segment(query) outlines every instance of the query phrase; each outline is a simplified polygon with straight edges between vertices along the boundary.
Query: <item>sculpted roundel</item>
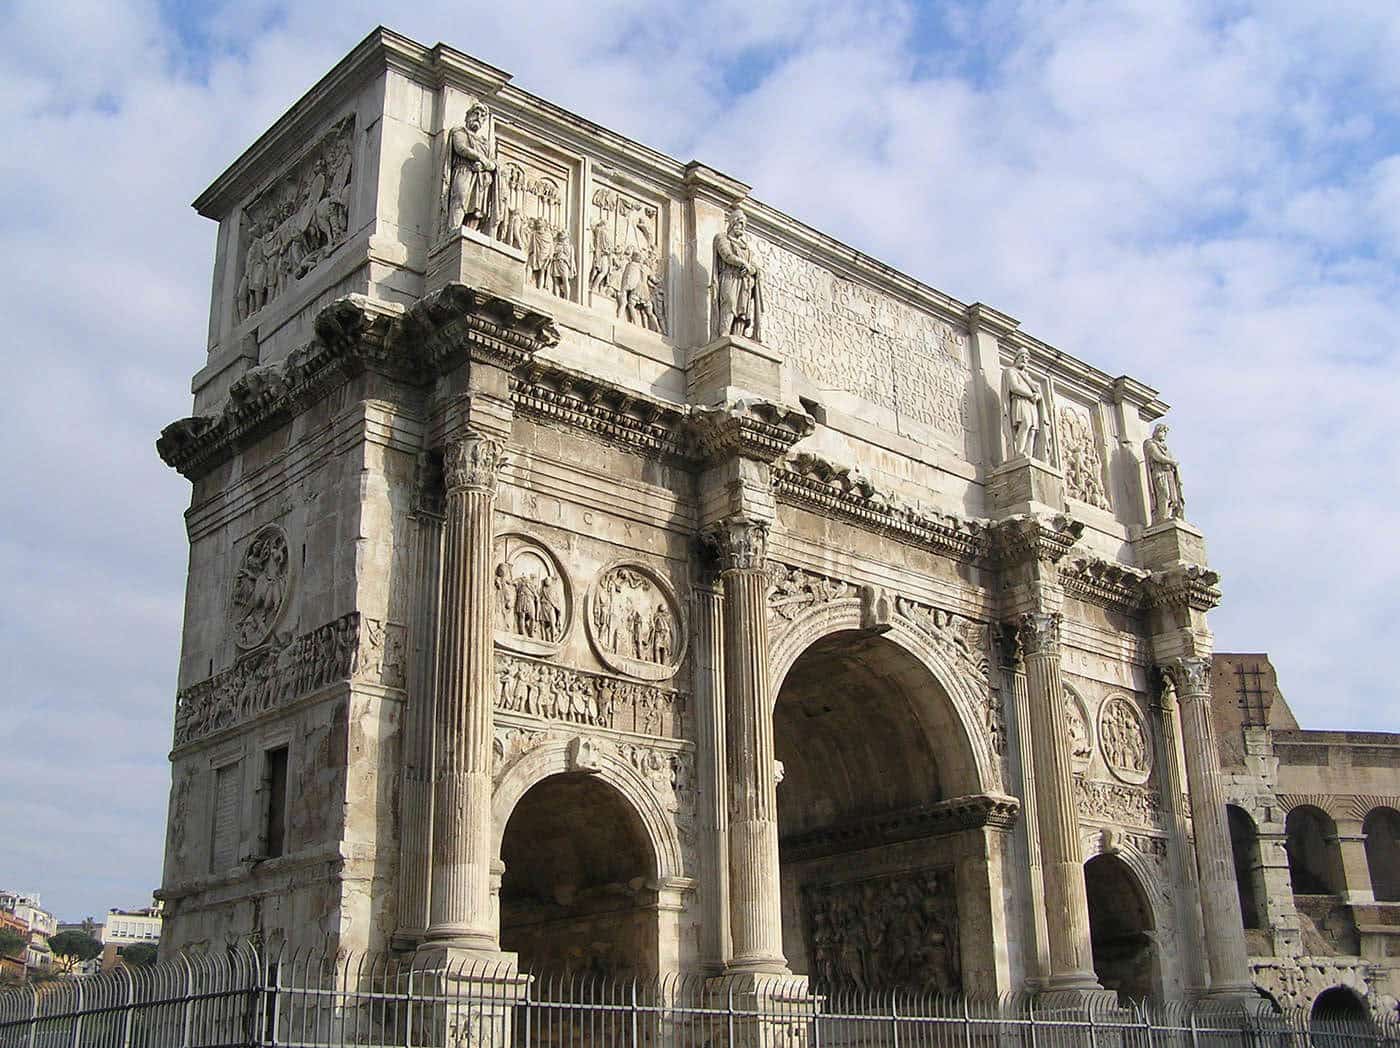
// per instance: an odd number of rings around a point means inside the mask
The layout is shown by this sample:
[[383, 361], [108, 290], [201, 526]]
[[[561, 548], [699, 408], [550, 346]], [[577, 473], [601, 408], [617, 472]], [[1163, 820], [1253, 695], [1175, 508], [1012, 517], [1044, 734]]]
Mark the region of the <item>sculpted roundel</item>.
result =
[[1099, 745], [1106, 765], [1112, 774], [1124, 782], [1140, 785], [1148, 780], [1151, 768], [1151, 756], [1150, 743], [1139, 706], [1126, 696], [1119, 694], [1105, 700], [1100, 710], [1098, 727]]
[[656, 572], [637, 562], [615, 562], [601, 572], [589, 592], [586, 618], [589, 638], [600, 660], [613, 671], [644, 680], [664, 680], [674, 676], [685, 654], [686, 632], [682, 607], [670, 585]]
[[574, 602], [572, 587], [560, 561], [546, 545], [533, 537], [518, 533], [508, 533], [497, 538], [494, 555], [494, 638], [499, 647], [535, 655], [553, 655], [562, 645], [572, 624]]
[[1072, 758], [1075, 766], [1082, 769], [1089, 764], [1093, 751], [1092, 722], [1083, 699], [1072, 687], [1064, 686], [1064, 705], [1071, 743]]
[[231, 617], [236, 644], [242, 649], [252, 649], [263, 643], [273, 631], [285, 607], [289, 587], [290, 567], [289, 547], [286, 534], [280, 526], [269, 523], [256, 533], [245, 549], [235, 576], [231, 596]]

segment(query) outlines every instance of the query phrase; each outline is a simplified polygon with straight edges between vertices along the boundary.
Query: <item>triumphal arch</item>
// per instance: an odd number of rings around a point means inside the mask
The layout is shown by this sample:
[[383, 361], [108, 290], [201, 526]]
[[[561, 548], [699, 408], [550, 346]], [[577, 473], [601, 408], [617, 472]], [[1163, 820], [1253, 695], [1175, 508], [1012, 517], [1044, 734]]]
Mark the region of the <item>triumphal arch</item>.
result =
[[992, 306], [959, 302], [763, 204], [736, 178], [655, 152], [513, 86], [508, 75], [460, 52], [376, 30], [220, 175], [195, 206], [218, 224], [207, 363], [193, 378], [194, 411], [161, 433], [159, 454], [192, 482], [189, 579], [174, 733], [163, 948], [218, 947], [230, 938], [515, 959], [522, 968], [806, 975], [814, 987], [1157, 996], [1248, 995], [1249, 976], [1209, 705], [1209, 610], [1220, 597], [1201, 534], [1191, 525], [1156, 391], [1041, 342]]

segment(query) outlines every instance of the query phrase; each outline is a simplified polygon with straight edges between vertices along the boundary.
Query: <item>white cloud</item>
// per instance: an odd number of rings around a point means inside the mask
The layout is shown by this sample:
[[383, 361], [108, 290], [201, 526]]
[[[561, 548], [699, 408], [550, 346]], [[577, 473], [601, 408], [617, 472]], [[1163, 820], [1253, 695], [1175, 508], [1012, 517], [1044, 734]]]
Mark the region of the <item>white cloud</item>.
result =
[[[1227, 593], [1214, 621], [1221, 649], [1269, 650], [1304, 725], [1400, 730], [1390, 668], [1370, 654], [1393, 646], [1400, 578], [1396, 257], [1400, 254], [1399, 15], [1378, 4], [1169, 3], [1003, 2], [965, 6], [719, 1], [699, 4], [420, 4], [390, 17], [418, 40], [443, 39], [513, 72], [521, 86], [687, 160], [691, 155], [751, 183], [762, 198], [966, 300], [983, 299], [1021, 318], [1027, 329], [1098, 365], [1155, 383], [1175, 406], [1173, 438], [1186, 467], [1191, 516], [1204, 526]], [[27, 756], [0, 773], [18, 819], [0, 879], [44, 888], [66, 917], [135, 902], [158, 881], [167, 780], [165, 766], [183, 584], [185, 483], [155, 460], [152, 438], [188, 405], [188, 376], [202, 364], [214, 227], [190, 213], [187, 201], [384, 14], [370, 2], [224, 5], [177, 29], [161, 19], [165, 6], [130, 1], [97, 8], [21, 2], [1, 43], [0, 266], [10, 383], [1, 424], [6, 530], [0, 537], [0, 644], [19, 717], [8, 717], [0, 741]]]

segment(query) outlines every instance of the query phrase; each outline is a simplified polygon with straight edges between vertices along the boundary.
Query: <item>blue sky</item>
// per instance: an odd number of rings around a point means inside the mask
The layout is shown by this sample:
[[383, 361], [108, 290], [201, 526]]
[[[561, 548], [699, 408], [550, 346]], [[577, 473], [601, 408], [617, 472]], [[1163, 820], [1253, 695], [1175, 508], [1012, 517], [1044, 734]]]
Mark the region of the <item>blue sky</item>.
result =
[[159, 881], [185, 556], [186, 482], [158, 462], [151, 444], [162, 425], [188, 412], [190, 375], [203, 364], [214, 229], [187, 205], [249, 142], [377, 22], [427, 42], [441, 39], [513, 73], [519, 85], [683, 159], [698, 158], [751, 184], [762, 199], [967, 301], [982, 300], [1021, 319], [1027, 330], [1113, 373], [1127, 372], [1159, 388], [1172, 405], [1173, 447], [1184, 463], [1190, 517], [1204, 528], [1227, 598], [1213, 618], [1219, 650], [1269, 651], [1304, 726], [1400, 730], [1400, 707], [1387, 654], [1400, 640], [1400, 352], [1400, 269], [1400, 6], [1370, 2], [1292, 3], [1057, 2], [964, 4], [739, 2], [562, 4], [376, 3], [19, 3], [0, 45], [0, 293], [8, 326], [0, 562], [0, 655], [9, 669], [0, 782], [7, 822], [0, 885], [39, 889], [64, 918], [142, 902]]

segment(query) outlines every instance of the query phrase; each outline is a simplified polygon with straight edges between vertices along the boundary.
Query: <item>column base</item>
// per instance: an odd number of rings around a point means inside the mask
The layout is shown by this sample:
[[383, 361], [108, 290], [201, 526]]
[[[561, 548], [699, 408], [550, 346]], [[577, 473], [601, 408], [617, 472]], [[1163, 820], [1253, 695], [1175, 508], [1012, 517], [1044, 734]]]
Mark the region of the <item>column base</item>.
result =
[[421, 996], [413, 1020], [414, 1043], [429, 1044], [471, 1045], [477, 1048], [509, 1048], [514, 1042], [515, 1007], [525, 1000], [533, 977], [518, 971], [518, 955], [497, 950], [486, 951], [429, 943], [417, 951], [412, 958], [413, 977]]
[[1272, 1010], [1271, 1004], [1257, 992], [1251, 983], [1245, 982], [1215, 986], [1189, 994], [1189, 998], [1193, 1005], [1213, 1013], [1223, 1012], [1254, 1016], [1269, 1014]]
[[723, 977], [738, 977], [755, 978], [764, 977], [795, 978], [783, 957], [732, 959], [724, 965]]
[[710, 1006], [740, 1013], [734, 1021], [734, 1035], [730, 1046], [749, 1046], [753, 1048], [807, 1048], [823, 998], [811, 993], [807, 976], [748, 972], [723, 975], [705, 982]]

